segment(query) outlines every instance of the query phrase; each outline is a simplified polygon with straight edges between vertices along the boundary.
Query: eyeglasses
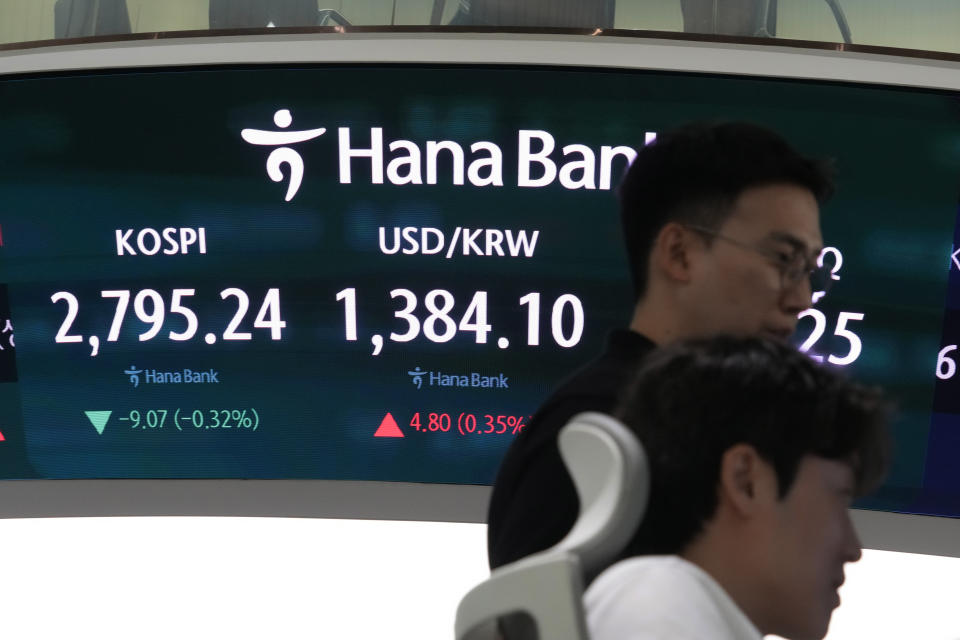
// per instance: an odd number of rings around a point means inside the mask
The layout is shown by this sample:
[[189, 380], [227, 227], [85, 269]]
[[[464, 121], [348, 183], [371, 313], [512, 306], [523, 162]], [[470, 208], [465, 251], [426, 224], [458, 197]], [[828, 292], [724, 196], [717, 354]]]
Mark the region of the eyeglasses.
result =
[[832, 282], [832, 273], [830, 269], [820, 264], [818, 260], [810, 260], [798, 249], [789, 252], [768, 247], [754, 245], [720, 234], [713, 230], [696, 225], [685, 224], [686, 227], [708, 236], [722, 240], [765, 257], [777, 268], [781, 277], [781, 287], [784, 289], [795, 286], [805, 279], [809, 279], [811, 290], [814, 294], [821, 292], [819, 296], [814, 296], [817, 300], [828, 292]]

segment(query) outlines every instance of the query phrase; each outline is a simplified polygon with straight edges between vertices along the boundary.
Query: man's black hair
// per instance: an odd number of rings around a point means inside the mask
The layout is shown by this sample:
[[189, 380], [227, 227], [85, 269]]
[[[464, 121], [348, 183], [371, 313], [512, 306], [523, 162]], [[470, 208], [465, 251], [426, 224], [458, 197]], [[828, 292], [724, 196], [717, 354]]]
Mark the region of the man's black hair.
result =
[[793, 347], [763, 338], [720, 337], [677, 343], [651, 354], [623, 395], [616, 414], [639, 437], [649, 456], [651, 484], [650, 499], [644, 519], [624, 555], [680, 554], [702, 530], [717, 510], [721, 460], [725, 451], [738, 444], [749, 444], [775, 469], [780, 499], [786, 497], [793, 485], [801, 459], [810, 455], [847, 462], [854, 472], [856, 496], [874, 490], [887, 471], [890, 446], [887, 431], [889, 406], [879, 391], [848, 380], [833, 369], [819, 365]]
[[647, 291], [649, 256], [658, 233], [669, 222], [673, 221], [717, 229], [722, 225], [742, 192], [750, 188], [782, 183], [795, 185], [808, 189], [821, 204], [828, 200], [834, 190], [831, 165], [802, 156], [777, 134], [754, 124], [733, 122], [716, 124], [697, 123], [663, 133], [653, 143], [641, 148], [619, 187], [621, 219], [634, 286], [635, 298], [638, 302]]

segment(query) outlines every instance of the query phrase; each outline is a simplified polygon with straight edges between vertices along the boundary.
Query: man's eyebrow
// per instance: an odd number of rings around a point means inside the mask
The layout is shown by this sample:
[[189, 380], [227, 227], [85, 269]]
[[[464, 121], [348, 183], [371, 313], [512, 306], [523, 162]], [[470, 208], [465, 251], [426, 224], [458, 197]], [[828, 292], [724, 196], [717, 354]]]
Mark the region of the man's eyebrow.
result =
[[818, 249], [813, 249], [804, 241], [798, 237], [788, 232], [774, 231], [768, 235], [771, 239], [789, 244], [796, 250], [801, 253], [805, 253], [813, 254], [814, 250], [818, 256], [821, 251]]

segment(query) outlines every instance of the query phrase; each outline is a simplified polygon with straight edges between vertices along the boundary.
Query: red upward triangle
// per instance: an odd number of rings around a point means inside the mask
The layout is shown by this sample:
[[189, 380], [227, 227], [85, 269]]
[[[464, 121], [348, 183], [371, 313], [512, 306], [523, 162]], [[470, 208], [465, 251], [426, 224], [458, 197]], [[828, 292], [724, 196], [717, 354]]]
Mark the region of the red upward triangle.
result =
[[2, 432], [0, 432], [0, 442], [5, 441], [5, 438]]
[[381, 422], [378, 429], [374, 435], [376, 437], [397, 437], [402, 438], [404, 435], [391, 413], [388, 412]]

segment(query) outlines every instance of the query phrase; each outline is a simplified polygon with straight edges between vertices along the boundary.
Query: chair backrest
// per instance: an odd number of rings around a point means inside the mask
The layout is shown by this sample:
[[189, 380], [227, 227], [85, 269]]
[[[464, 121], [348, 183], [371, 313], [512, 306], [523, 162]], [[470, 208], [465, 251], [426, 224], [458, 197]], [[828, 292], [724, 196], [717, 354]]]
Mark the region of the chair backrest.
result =
[[580, 504], [580, 514], [571, 532], [553, 548], [577, 556], [587, 582], [609, 566], [628, 543], [639, 525], [647, 505], [649, 494], [649, 467], [645, 451], [635, 435], [619, 421], [606, 414], [592, 412], [576, 415], [560, 434], [559, 444], [562, 457], [575, 485]]
[[[610, 416], [593, 412], [576, 415], [562, 430], [559, 437], [560, 452], [573, 480], [580, 502], [580, 514], [571, 532], [554, 547], [494, 570], [488, 579], [470, 591], [461, 601], [456, 614], [455, 634], [456, 640], [488, 640], [499, 637], [497, 619], [512, 619], [512, 623], [500, 626], [509, 640], [536, 638], [543, 640], [584, 640], [588, 638], [582, 604], [584, 583], [614, 561], [640, 523], [649, 495], [649, 472], [645, 453], [639, 442], [625, 426]], [[516, 624], [521, 619], [532, 619], [532, 624]]]

